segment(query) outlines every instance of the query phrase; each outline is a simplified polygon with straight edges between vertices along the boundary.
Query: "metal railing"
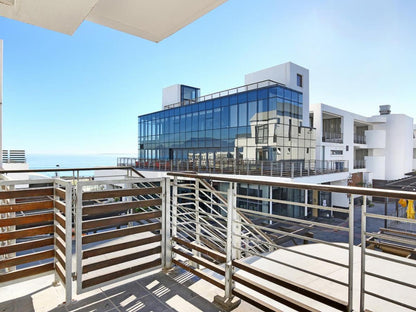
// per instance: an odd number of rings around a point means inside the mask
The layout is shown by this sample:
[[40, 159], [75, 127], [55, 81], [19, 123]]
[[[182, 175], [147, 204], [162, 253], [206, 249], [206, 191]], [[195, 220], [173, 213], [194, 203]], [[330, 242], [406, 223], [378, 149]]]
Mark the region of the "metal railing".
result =
[[188, 160], [141, 160], [133, 158], [118, 158], [117, 163], [120, 166], [127, 166], [131, 165], [138, 169], [161, 171], [173, 171], [177, 172], [188, 171], [193, 171], [201, 173], [223, 174], [244, 175], [253, 175], [283, 177], [297, 177], [317, 175], [348, 171], [348, 160], [331, 160], [323, 161], [319, 160], [309, 161], [264, 161], [246, 160], [224, 159], [213, 160], [215, 159], [194, 161]]
[[[170, 178], [148, 179], [129, 176], [103, 180], [77, 181], [76, 185], [56, 178], [39, 181], [0, 181], [1, 257], [0, 268], [10, 268], [9, 272], [0, 272], [0, 283], [13, 280], [14, 266], [41, 257], [50, 257], [53, 261], [45, 266], [45, 270], [55, 272], [56, 279], [64, 283], [67, 293], [67, 303], [71, 302], [71, 283], [64, 282], [76, 277], [78, 293], [133, 276], [150, 268], [169, 268], [176, 265], [206, 280], [224, 291], [224, 297], [216, 299], [218, 303], [228, 302], [235, 296], [263, 309], [290, 308], [303, 311], [327, 310], [331, 308], [343, 311], [398, 311], [402, 308], [416, 311], [416, 298], [412, 295], [416, 289], [416, 233], [409, 231], [407, 224], [416, 225], [416, 219], [384, 214], [384, 205], [368, 206], [367, 196], [397, 199], [416, 200], [416, 193], [365, 188], [307, 184], [288, 182], [271, 182], [211, 175], [170, 172]], [[319, 192], [346, 199], [346, 206], [342, 208], [319, 203]], [[54, 246], [50, 251], [37, 250], [31, 255], [20, 254], [22, 248], [40, 240]], [[36, 222], [29, 233], [39, 235], [53, 233], [53, 237], [37, 237], [29, 242], [20, 241], [25, 230], [16, 228], [27, 222]], [[261, 195], [239, 194], [240, 184], [257, 186], [265, 190]], [[292, 199], [274, 197], [274, 189], [298, 190], [298, 196]], [[262, 203], [256, 211], [240, 205], [245, 199]], [[72, 271], [72, 239], [73, 229], [76, 242], [76, 269]], [[395, 229], [384, 227], [385, 220], [396, 220]], [[46, 201], [52, 210], [47, 212], [37, 206]], [[29, 188], [31, 184], [45, 182], [45, 187]], [[29, 195], [37, 199], [33, 202], [21, 201]], [[356, 197], [362, 197], [363, 205], [354, 205]], [[48, 225], [37, 225], [39, 215]], [[23, 215], [32, 208], [38, 213], [32, 215]], [[55, 214], [52, 227], [49, 223], [51, 211]], [[12, 189], [18, 185], [27, 185], [25, 190]], [[35, 267], [26, 277], [39, 273]], [[321, 217], [319, 211], [335, 218]], [[23, 275], [17, 266], [17, 279]], [[70, 221], [74, 213], [75, 229]], [[8, 213], [11, 206], [15, 215]], [[353, 292], [359, 294], [354, 300]]]
[[359, 144], [366, 144], [366, 137], [367, 136], [363, 135], [354, 134], [354, 143]]
[[[236, 296], [262, 309], [267, 309], [281, 305], [302, 311], [326, 310], [330, 307], [343, 311], [398, 311], [401, 307], [416, 311], [416, 299], [410, 295], [415, 289], [416, 261], [410, 259], [416, 253], [410, 248], [405, 249], [402, 245], [416, 247], [416, 234], [403, 231], [380, 232], [378, 227], [367, 219], [384, 220], [394, 219], [403, 224], [416, 224], [415, 220], [384, 215], [372, 207], [367, 211], [367, 196], [416, 199], [416, 193], [390, 191], [362, 188], [292, 183], [264, 182], [244, 179], [181, 173], [169, 173], [175, 180], [171, 199], [180, 198], [181, 184], [193, 185], [204, 180], [223, 185], [218, 192], [227, 199], [227, 212], [221, 219], [221, 229], [227, 228], [227, 236], [224, 249], [214, 251], [204, 241], [218, 237], [210, 237], [208, 232], [195, 231], [179, 238], [182, 224], [202, 223], [201, 218], [212, 217], [205, 207], [200, 205], [201, 199], [197, 192], [187, 192], [187, 221], [177, 218], [177, 212], [172, 213], [173, 263], [206, 280], [224, 291], [226, 301]], [[241, 195], [237, 193], [237, 183], [297, 189], [303, 191], [305, 200], [301, 202], [263, 197]], [[349, 201], [348, 208], [329, 207], [308, 201], [308, 191], [315, 192], [321, 191], [344, 194]], [[274, 203], [304, 209], [305, 217], [292, 217], [288, 215], [270, 214]], [[270, 203], [270, 211], [255, 211], [237, 206], [239, 198]], [[318, 217], [318, 210], [345, 216], [339, 223]], [[247, 235], [243, 227], [252, 231], [259, 230], [269, 238], [267, 242], [254, 235]], [[355, 217], [361, 226], [361, 249], [357, 246], [360, 242], [354, 235]], [[261, 252], [255, 249], [258, 243], [269, 248], [268, 252]], [[355, 197], [363, 197], [363, 206], [354, 206]], [[311, 244], [295, 246], [287, 245], [291, 241], [297, 244], [307, 241]], [[360, 255], [362, 269], [353, 254]], [[306, 281], [313, 278], [315, 287], [311, 287]], [[354, 300], [353, 292], [360, 292], [360, 297]], [[177, 202], [173, 202], [172, 209], [181, 207]], [[408, 259], [395, 257], [390, 254], [403, 255]], [[354, 275], [359, 277], [360, 283], [354, 282]], [[403, 264], [408, 270], [398, 271]], [[215, 207], [219, 204], [214, 200], [210, 203]], [[374, 298], [384, 302], [376, 304]], [[378, 263], [380, 258], [386, 263]], [[243, 220], [242, 215], [250, 221]], [[321, 287], [317, 285], [330, 285]]]
[[343, 133], [329, 132], [324, 132], [322, 138], [322, 142], [339, 143], [343, 143]]
[[354, 169], [361, 169], [366, 168], [365, 160], [363, 159], [355, 159], [354, 162]]
[[188, 100], [167, 105], [162, 109], [168, 109], [182, 106], [210, 100], [221, 97], [248, 91], [271, 86], [275, 85], [284, 86], [284, 84], [271, 80], [262, 81], [250, 84], [221, 91], [199, 97], [193, 100]]

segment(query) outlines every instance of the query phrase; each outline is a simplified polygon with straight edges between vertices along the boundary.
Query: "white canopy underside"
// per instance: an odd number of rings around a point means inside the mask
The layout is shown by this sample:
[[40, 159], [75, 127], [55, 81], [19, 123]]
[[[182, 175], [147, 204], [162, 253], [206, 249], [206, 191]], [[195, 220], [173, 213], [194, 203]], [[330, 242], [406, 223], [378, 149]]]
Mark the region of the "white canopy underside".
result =
[[108, 0], [0, 0], [0, 15], [12, 19], [70, 35], [74, 33], [84, 20], [86, 20], [156, 42], [160, 41], [204, 15], [227, 0]]

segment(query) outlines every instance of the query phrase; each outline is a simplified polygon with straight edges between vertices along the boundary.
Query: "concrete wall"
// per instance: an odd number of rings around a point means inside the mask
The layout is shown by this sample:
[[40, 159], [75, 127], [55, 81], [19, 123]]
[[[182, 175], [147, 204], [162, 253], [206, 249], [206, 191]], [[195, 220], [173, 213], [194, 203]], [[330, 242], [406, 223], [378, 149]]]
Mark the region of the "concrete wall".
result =
[[[303, 93], [303, 125], [307, 127], [309, 126], [309, 70], [296, 64], [288, 62], [275, 66], [251, 73], [245, 75], [245, 83], [246, 85], [266, 80], [272, 80], [283, 84], [289, 88]], [[297, 74], [302, 75], [303, 83], [302, 87], [297, 86]]]
[[171, 86], [167, 87], [162, 90], [162, 107], [164, 108], [165, 106], [175, 104], [180, 102], [181, 98], [181, 86], [180, 84], [176, 84]]

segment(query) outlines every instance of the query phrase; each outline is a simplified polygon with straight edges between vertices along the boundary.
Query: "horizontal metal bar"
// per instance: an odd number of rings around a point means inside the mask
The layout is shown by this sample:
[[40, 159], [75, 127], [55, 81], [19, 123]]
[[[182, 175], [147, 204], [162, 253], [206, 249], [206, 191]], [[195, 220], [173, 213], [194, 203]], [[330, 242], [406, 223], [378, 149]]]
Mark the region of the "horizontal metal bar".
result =
[[[202, 234], [197, 234], [201, 237], [203, 237], [207, 239], [208, 240], [213, 241], [217, 243], [221, 243], [224, 247], [225, 245], [225, 240], [223, 240], [216, 238], [212, 236], [207, 236], [201, 233]], [[178, 224], [178, 227], [180, 227], [184, 228], [184, 226], [180, 224]], [[188, 231], [190, 230], [185, 228], [185, 229], [183, 230]], [[196, 235], [195, 231], [191, 234]]]
[[413, 240], [404, 238], [400, 238], [400, 237], [383, 234], [373, 233], [369, 232], [365, 232], [365, 233], [367, 236], [371, 236], [375, 238], [383, 239], [388, 241], [392, 241], [400, 243], [409, 245], [416, 246], [416, 240]]
[[[46, 179], [27, 180], [1, 180], [0, 182], [0, 186], [7, 186], [20, 185], [29, 184], [33, 185], [40, 184], [50, 184], [54, 182], [54, 179], [48, 178]], [[1, 175], [1, 171], [0, 173]]]
[[403, 303], [400, 301], [394, 300], [380, 295], [376, 293], [364, 290], [365, 293], [372, 296], [389, 302], [406, 308], [411, 310], [416, 311], [416, 307], [408, 305], [408, 304]]
[[379, 219], [397, 221], [407, 223], [409, 223], [416, 224], [416, 219], [411, 219], [398, 217], [386, 215], [381, 215], [369, 213], [366, 213], [366, 216], [371, 218], [375, 218]]
[[123, 184], [127, 183], [131, 184], [142, 183], [160, 183], [162, 180], [162, 178], [139, 178], [134, 178], [115, 179], [103, 180], [83, 181], [79, 181], [78, 184], [82, 186], [101, 185], [106, 185]]
[[[384, 256], [383, 257], [382, 252], [375, 251], [369, 252], [368, 253], [366, 250], [365, 255], [370, 256], [388, 261], [389, 262], [393, 262], [408, 266], [415, 267], [416, 269], [416, 262], [409, 260], [408, 261], [397, 259], [392, 257]], [[404, 259], [406, 259], [405, 257]]]
[[254, 200], [259, 201], [271, 202], [275, 203], [286, 204], [296, 206], [311, 208], [319, 209], [323, 210], [339, 212], [348, 214], [348, 209], [346, 208], [338, 208], [328, 207], [317, 205], [301, 203], [302, 202], [296, 202], [283, 200], [266, 198], [260, 197], [256, 197], [244, 195], [238, 195], [238, 193], [236, 197], [241, 198]]
[[340, 226], [336, 226], [317, 222], [309, 221], [301, 219], [294, 218], [278, 215], [274, 215], [269, 213], [265, 213], [251, 210], [241, 208], [237, 208], [237, 211], [243, 212], [249, 214], [257, 216], [263, 216], [269, 218], [267, 219], [272, 219], [285, 220], [302, 224], [314, 225], [315, 226], [321, 227], [338, 230], [341, 231], [349, 231], [349, 228]]
[[[256, 238], [247, 238], [251, 241], [255, 240], [256, 241], [263, 244], [269, 246], [277, 248], [275, 249], [280, 249], [293, 253], [298, 254], [303, 256], [321, 261], [328, 263], [346, 268], [349, 268], [348, 264], [344, 264], [334, 261], [315, 256], [312, 255], [308, 253], [305, 253], [298, 251], [294, 248], [290, 247], [286, 247], [276, 244], [260, 240]], [[236, 236], [245, 239], [246, 237], [242, 235], [234, 234]]]
[[208, 223], [204, 222], [197, 221], [193, 219], [186, 219], [184, 220], [189, 220], [189, 222], [180, 222], [182, 221], [178, 220], [178, 225], [183, 224], [200, 224], [202, 226], [208, 226], [206, 227], [211, 228], [219, 232], [226, 233], [227, 231], [227, 229], [225, 228], [220, 228], [215, 225], [212, 225]]
[[364, 271], [364, 273], [370, 276], [372, 276], [381, 279], [397, 284], [411, 288], [416, 289], [416, 285], [415, 284], [411, 284], [395, 279], [391, 278], [367, 271]]
[[336, 247], [342, 249], [347, 249], [348, 251], [349, 247], [347, 246], [343, 246], [338, 244], [332, 243], [318, 239], [313, 238], [305, 236], [294, 234], [287, 232], [274, 229], [271, 229], [266, 227], [253, 224], [246, 224], [242, 222], [238, 221], [234, 222], [240, 224], [250, 227], [263, 230], [264, 231], [272, 232], [273, 233], [280, 234], [288, 236], [318, 243], [320, 243], [334, 247]]
[[303, 269], [298, 266], [293, 265], [286, 263], [288, 262], [284, 262], [274, 259], [270, 258], [261, 254], [257, 254], [243, 249], [242, 248], [234, 247], [238, 250], [245, 251], [250, 254], [276, 263], [281, 265], [286, 266], [299, 271], [316, 276], [343, 286], [348, 287], [348, 283], [342, 282], [320, 274], [310, 271]]

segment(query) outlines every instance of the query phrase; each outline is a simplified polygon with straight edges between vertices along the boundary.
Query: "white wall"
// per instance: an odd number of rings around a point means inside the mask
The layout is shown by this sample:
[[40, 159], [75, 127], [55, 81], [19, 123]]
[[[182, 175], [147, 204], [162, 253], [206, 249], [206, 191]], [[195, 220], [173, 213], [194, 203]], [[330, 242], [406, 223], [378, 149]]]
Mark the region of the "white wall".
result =
[[[29, 170], [29, 164], [25, 163], [2, 163], [4, 164], [2, 166], [4, 170]], [[9, 179], [14, 180], [28, 180], [29, 178], [29, 173], [8, 173], [7, 176]], [[46, 175], [45, 178], [47, 178]]]
[[379, 179], [384, 180], [386, 176], [385, 172], [386, 172], [386, 160], [385, 156], [366, 156], [365, 159], [365, 165], [368, 171], [372, 172], [373, 174], [373, 179]]
[[[347, 194], [343, 193], [339, 193], [333, 192], [331, 193], [332, 197], [332, 206], [334, 206], [348, 208], [349, 204], [349, 200], [348, 199]], [[341, 180], [337, 181], [331, 182], [331, 185], [346, 186], [347, 186], [347, 184], [348, 180]]]
[[168, 105], [179, 103], [181, 99], [181, 86], [180, 84], [176, 84], [162, 89], [162, 106], [163, 108]]
[[399, 114], [394, 114], [390, 115], [387, 115], [386, 132], [386, 179], [389, 180], [403, 178], [405, 173], [412, 171], [413, 163], [413, 119], [405, 115]]
[[[323, 160], [322, 150], [325, 148], [325, 160], [348, 160], [349, 172], [358, 171], [353, 169], [354, 163], [354, 122], [358, 121], [363, 123], [367, 123], [367, 118], [363, 116], [321, 103], [311, 104], [311, 112], [313, 112], [314, 126], [316, 129], [316, 160]], [[341, 131], [343, 135], [343, 143], [322, 142], [323, 128], [322, 116], [325, 113], [341, 118]], [[343, 150], [343, 155], [331, 155], [331, 150]], [[348, 145], [348, 151], [346, 150]]]
[[365, 133], [367, 147], [370, 148], [384, 149], [386, 146], [386, 131], [384, 130], [366, 130]]
[[[288, 62], [275, 66], [251, 73], [245, 75], [245, 83], [246, 85], [266, 80], [272, 80], [281, 83], [285, 85], [289, 88], [303, 93], [303, 125], [307, 127], [309, 126], [309, 70], [291, 62]], [[297, 86], [297, 74], [302, 75], [303, 85], [302, 87]]]

